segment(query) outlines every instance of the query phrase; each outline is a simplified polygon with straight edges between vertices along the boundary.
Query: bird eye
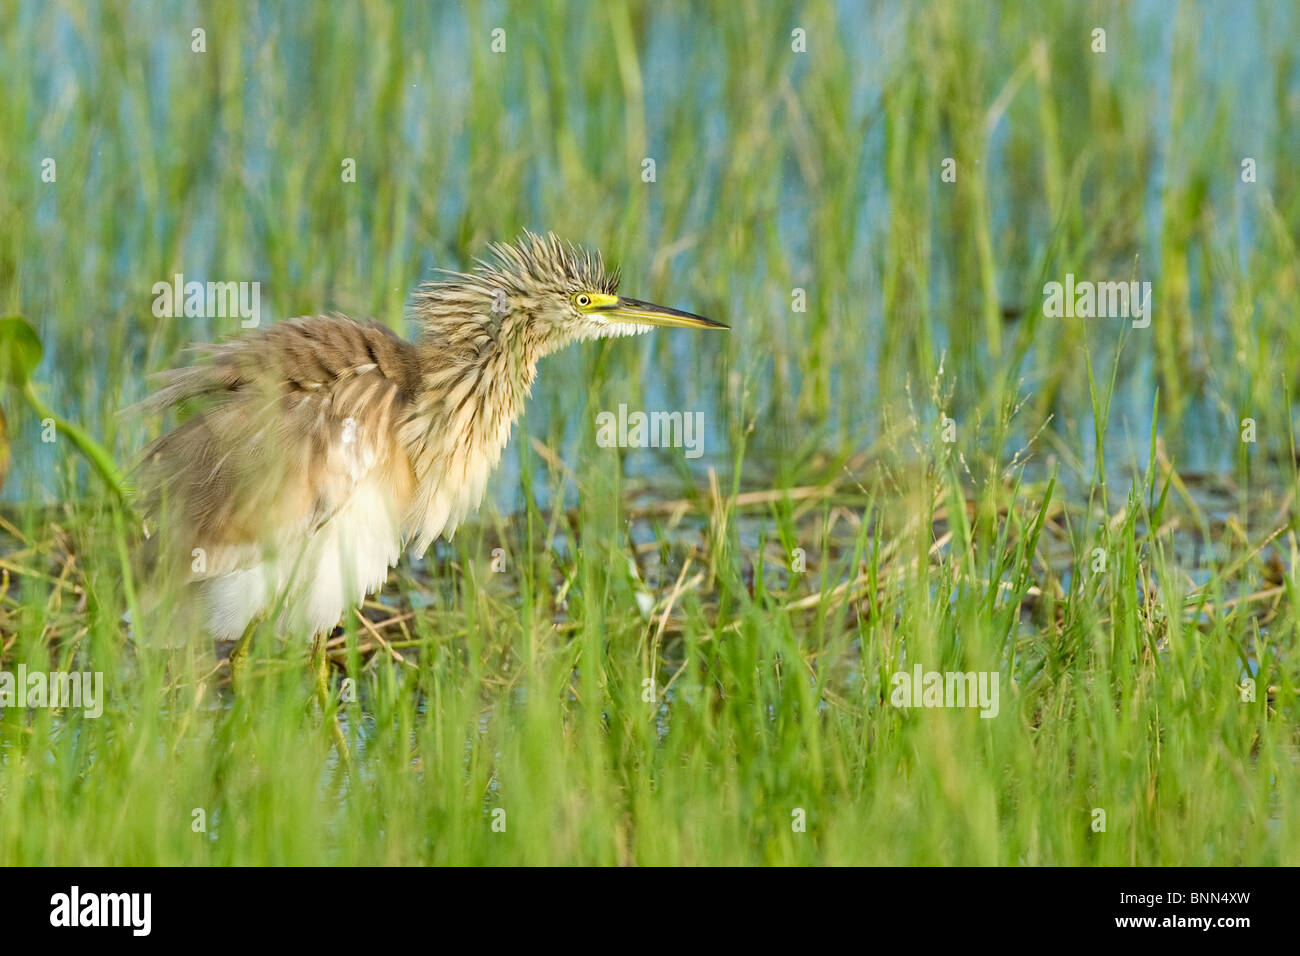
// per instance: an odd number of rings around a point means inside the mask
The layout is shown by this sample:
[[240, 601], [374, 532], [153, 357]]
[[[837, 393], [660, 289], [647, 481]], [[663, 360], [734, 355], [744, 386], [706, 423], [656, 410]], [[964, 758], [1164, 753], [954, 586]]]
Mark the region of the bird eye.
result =
[[578, 293], [574, 298], [574, 303], [580, 308], [588, 307], [592, 301], [591, 297], [585, 293]]

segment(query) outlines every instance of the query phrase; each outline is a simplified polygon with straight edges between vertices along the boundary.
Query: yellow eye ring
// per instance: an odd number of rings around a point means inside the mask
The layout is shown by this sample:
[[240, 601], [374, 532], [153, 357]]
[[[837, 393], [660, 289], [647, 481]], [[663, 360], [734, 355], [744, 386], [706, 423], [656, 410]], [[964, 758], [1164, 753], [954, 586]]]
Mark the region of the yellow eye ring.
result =
[[585, 308], [591, 305], [592, 300], [590, 295], [583, 293], [578, 293], [573, 300], [575, 305], [580, 308]]

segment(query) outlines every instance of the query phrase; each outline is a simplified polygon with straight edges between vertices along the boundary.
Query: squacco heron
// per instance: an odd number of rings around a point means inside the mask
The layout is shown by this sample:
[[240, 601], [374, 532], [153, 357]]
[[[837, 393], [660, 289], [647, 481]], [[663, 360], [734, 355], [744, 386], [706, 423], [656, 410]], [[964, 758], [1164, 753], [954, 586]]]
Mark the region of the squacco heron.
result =
[[204, 357], [198, 364], [164, 373], [161, 387], [145, 404], [154, 411], [177, 410], [183, 421], [146, 449], [141, 477], [152, 535], [145, 548], [151, 579], [164, 581], [214, 639], [245, 641], [258, 621], [269, 616], [281, 635], [321, 639], [384, 581], [404, 550], [421, 555], [440, 534], [448, 536], [477, 505], [532, 387], [541, 358], [576, 341], [646, 333], [656, 326], [726, 329], [711, 319], [618, 295], [619, 272], [606, 269], [602, 257], [555, 237], [524, 233], [516, 242], [491, 244], [492, 260], [418, 287], [410, 313], [420, 337], [409, 343], [384, 326], [338, 316], [290, 319], [223, 344], [196, 347]]

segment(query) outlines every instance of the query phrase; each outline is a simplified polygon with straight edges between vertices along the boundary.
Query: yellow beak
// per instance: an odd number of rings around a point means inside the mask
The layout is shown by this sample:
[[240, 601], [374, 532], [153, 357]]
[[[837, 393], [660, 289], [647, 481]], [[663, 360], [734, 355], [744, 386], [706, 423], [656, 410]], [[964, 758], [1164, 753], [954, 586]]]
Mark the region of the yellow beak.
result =
[[729, 329], [726, 325], [698, 315], [626, 297], [618, 296], [611, 302], [598, 305], [591, 311], [614, 322], [700, 329]]

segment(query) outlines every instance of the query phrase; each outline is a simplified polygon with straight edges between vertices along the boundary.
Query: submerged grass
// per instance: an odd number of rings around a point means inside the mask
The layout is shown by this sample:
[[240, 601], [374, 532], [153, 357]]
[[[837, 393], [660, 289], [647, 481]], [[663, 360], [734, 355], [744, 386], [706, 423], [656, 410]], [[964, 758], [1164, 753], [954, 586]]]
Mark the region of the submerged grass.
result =
[[[260, 634], [246, 689], [234, 695], [214, 649], [193, 642], [174, 652], [137, 647], [121, 617], [132, 603], [123, 557], [137, 541], [136, 520], [10, 395], [4, 399], [15, 456], [0, 528], [0, 670], [90, 670], [106, 675], [104, 716], [7, 705], [0, 716], [0, 864], [650, 863], [1300, 864], [1294, 409], [1300, 182], [1295, 173], [1296, 13], [1277, 3], [1251, 7], [1227, 30], [1215, 5], [1032, 4], [922, 3], [861, 13], [833, 5], [690, 7], [613, 3], [596, 6], [471, 4], [460, 10], [366, 3], [290, 18], [271, 5], [10, 4], [1, 36], [0, 311], [28, 315], [46, 343], [40, 395], [128, 460], [161, 424], [117, 416], [184, 344], [238, 333], [238, 319], [154, 318], [151, 287], [174, 276], [261, 281], [265, 320], [334, 309], [402, 325], [405, 293], [434, 266], [461, 267], [489, 241], [531, 225], [601, 246], [624, 266], [626, 290], [733, 322], [729, 338], [602, 343], [550, 358], [481, 518], [394, 577], [329, 649], [352, 761], [342, 765], [312, 699], [305, 649]], [[597, 448], [593, 416], [619, 406], [706, 411], [706, 458]], [[1042, 285], [1065, 276], [1152, 281], [1157, 305], [1150, 328], [1043, 316]], [[923, 670], [997, 672], [999, 713], [891, 706], [895, 673]], [[1241, 182], [1242, 157], [1258, 161], [1258, 182]], [[340, 181], [345, 157], [357, 159], [358, 183]], [[57, 183], [40, 181], [43, 158], [57, 160]], [[792, 29], [806, 30], [808, 53], [792, 52]], [[196, 26], [206, 28], [206, 53], [189, 50]], [[1089, 49], [1100, 24], [1110, 52]]]

